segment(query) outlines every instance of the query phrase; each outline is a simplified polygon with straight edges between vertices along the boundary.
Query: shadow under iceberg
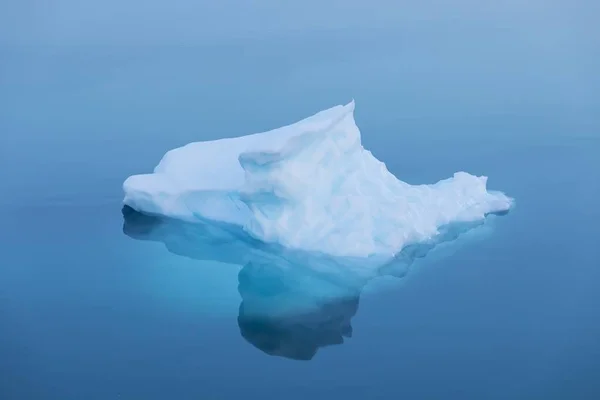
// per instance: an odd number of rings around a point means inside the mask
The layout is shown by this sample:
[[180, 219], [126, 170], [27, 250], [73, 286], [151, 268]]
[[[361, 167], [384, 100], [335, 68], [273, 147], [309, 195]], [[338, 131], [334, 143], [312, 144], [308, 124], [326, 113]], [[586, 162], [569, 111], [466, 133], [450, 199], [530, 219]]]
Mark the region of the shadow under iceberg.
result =
[[291, 250], [252, 239], [239, 229], [225, 224], [205, 223], [190, 223], [158, 216], [151, 216], [140, 213], [125, 205], [122, 210], [124, 219], [123, 232], [133, 239], [163, 243], [170, 253], [197, 260], [216, 261], [242, 267], [238, 275], [238, 291], [242, 299], [239, 309], [238, 324], [242, 336], [251, 344], [265, 353], [297, 360], [311, 360], [320, 348], [331, 345], [341, 344], [352, 335], [351, 320], [358, 311], [360, 295], [367, 283], [378, 276], [388, 275], [404, 277], [416, 261], [436, 250], [449, 244], [456, 245], [459, 237], [472, 237], [464, 233], [485, 232], [490, 223], [490, 218], [475, 224], [454, 224], [446, 227], [431, 241], [405, 247], [393, 260], [382, 263], [376, 259], [335, 258], [323, 255]]

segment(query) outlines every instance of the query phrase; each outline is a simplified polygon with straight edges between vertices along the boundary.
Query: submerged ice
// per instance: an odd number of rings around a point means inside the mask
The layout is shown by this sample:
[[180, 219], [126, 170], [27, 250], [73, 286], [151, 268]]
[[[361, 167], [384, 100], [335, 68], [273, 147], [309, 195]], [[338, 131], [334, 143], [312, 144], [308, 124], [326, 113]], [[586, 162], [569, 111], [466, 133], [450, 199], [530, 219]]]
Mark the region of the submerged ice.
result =
[[343, 257], [392, 257], [408, 245], [433, 239], [445, 225], [482, 220], [486, 214], [507, 211], [513, 201], [504, 194], [486, 190], [487, 177], [458, 172], [452, 177], [430, 185], [411, 185], [398, 179], [361, 144], [361, 135], [354, 119], [354, 101], [344, 106], [336, 106], [291, 125], [266, 132], [241, 137], [194, 143], [167, 152], [151, 174], [133, 175], [124, 182], [125, 204], [142, 213], [166, 216], [192, 222], [196, 221], [222, 223], [241, 229], [254, 238], [288, 248]]

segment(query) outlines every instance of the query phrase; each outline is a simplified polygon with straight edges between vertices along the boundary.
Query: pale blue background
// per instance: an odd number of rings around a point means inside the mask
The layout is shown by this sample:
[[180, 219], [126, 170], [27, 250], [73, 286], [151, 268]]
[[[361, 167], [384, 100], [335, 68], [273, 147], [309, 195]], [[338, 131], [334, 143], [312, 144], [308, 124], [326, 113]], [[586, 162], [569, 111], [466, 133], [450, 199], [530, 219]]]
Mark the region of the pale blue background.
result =
[[[600, 399], [600, 260], [598, 224], [600, 217], [600, 8], [595, 1], [336, 1], [138, 1], [20, 0], [0, 4], [0, 398], [10, 400], [47, 399], [332, 399]], [[496, 220], [490, 233], [430, 262], [386, 290], [364, 294], [352, 323], [354, 335], [342, 345], [321, 349], [310, 362], [268, 356], [243, 340], [238, 327], [238, 268], [174, 255], [161, 244], [133, 240], [122, 233], [121, 183], [128, 175], [149, 171], [166, 150], [193, 141], [240, 135], [277, 127], [354, 97], [364, 144], [400, 178], [412, 183], [434, 182], [459, 170], [488, 175], [490, 188], [503, 190], [518, 200], [516, 210]]]

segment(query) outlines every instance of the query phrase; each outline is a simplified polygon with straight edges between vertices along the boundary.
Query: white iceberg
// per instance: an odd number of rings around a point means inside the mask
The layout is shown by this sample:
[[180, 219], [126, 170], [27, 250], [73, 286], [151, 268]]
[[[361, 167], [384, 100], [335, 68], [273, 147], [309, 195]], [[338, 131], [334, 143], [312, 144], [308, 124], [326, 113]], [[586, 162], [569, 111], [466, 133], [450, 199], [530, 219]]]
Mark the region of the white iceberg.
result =
[[355, 104], [351, 102], [344, 106], [336, 106], [291, 125], [266, 132], [241, 137], [194, 143], [169, 151], [150, 174], [130, 176], [124, 183], [124, 203], [139, 212], [190, 221], [225, 223], [240, 228], [254, 238], [288, 248], [340, 257], [395, 257], [405, 246], [435, 238], [443, 227], [453, 223], [484, 220], [486, 214], [506, 211], [512, 206], [512, 199], [500, 192], [486, 191], [487, 177], [458, 172], [451, 178], [429, 185], [411, 185], [399, 180], [387, 170], [386, 166], [361, 146], [361, 136], [353, 115]]

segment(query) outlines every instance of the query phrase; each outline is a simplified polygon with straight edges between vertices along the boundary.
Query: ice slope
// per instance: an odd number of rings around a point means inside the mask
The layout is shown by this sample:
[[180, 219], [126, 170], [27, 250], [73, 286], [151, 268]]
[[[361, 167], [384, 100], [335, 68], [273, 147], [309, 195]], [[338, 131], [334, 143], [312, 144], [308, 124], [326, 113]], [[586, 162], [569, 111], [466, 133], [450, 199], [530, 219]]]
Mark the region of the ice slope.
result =
[[392, 257], [407, 245], [435, 238], [441, 227], [456, 222], [470, 222], [483, 219], [487, 213], [506, 211], [511, 207], [512, 199], [499, 192], [486, 191], [487, 177], [477, 177], [464, 172], [457, 172], [450, 178], [431, 185], [411, 185], [399, 180], [387, 170], [384, 164], [362, 147], [360, 133], [354, 119], [355, 103], [336, 106], [291, 125], [266, 132], [242, 137], [194, 143], [169, 151], [151, 174], [130, 176], [124, 183], [125, 204], [143, 213], [167, 216], [184, 220], [225, 222], [241, 228], [256, 239], [290, 248], [345, 257]]

